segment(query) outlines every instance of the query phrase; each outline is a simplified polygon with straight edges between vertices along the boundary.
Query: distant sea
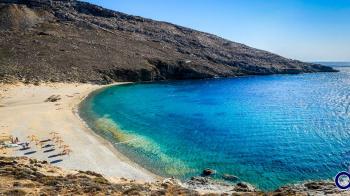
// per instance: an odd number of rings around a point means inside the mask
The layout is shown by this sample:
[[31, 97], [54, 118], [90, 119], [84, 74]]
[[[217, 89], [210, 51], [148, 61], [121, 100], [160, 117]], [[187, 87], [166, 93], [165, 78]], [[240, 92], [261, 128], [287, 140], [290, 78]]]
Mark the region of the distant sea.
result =
[[325, 62], [319, 61], [321, 62], [315, 62], [313, 63], [318, 63], [324, 65], [334, 67], [350, 67], [350, 62]]
[[350, 165], [350, 69], [350, 63], [334, 63], [321, 63], [334, 66], [341, 71], [337, 73], [319, 73], [292, 75], [255, 76], [227, 79], [195, 80], [132, 84], [110, 87], [96, 92], [83, 103], [80, 111], [81, 115], [94, 130], [112, 142], [118, 150], [142, 166], [157, 174], [168, 177], [173, 176], [184, 180], [200, 175], [203, 169], [210, 168], [218, 171], [214, 178], [221, 181], [224, 174], [236, 175], [240, 181], [248, 182], [263, 190], [273, 190], [283, 185], [310, 180], [331, 179], [340, 171], [347, 170]]

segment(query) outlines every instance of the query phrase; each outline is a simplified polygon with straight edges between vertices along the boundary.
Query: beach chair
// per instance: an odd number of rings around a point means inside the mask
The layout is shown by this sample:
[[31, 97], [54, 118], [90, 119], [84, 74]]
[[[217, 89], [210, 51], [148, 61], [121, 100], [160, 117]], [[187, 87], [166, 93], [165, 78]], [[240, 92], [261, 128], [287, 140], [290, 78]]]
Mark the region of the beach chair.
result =
[[17, 144], [10, 143], [6, 144], [5, 143], [5, 148], [14, 148], [21, 147]]
[[31, 142], [36, 142], [34, 141], [38, 140], [36, 136], [34, 135], [29, 135], [31, 136], [27, 136], [27, 137], [30, 143]]

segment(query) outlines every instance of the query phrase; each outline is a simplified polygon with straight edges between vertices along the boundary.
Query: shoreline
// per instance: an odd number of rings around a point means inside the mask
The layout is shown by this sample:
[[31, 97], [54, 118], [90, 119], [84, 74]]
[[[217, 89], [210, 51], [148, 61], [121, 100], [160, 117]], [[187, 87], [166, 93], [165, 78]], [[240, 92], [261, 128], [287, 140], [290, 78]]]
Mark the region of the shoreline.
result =
[[[89, 134], [93, 135], [110, 149], [116, 157], [117, 157], [122, 161], [132, 166], [148, 175], [154, 179], [152, 181], [161, 180], [165, 179], [164, 178], [153, 173], [143, 167], [130, 159], [125, 155], [122, 153], [107, 140], [105, 139], [101, 136], [97, 134], [79, 114], [79, 107], [82, 102], [88, 97], [97, 91], [99, 91], [109, 87], [128, 84], [130, 84], [133, 82], [117, 82], [119, 83], [114, 83], [106, 85], [98, 85], [99, 87], [85, 94], [83, 98], [78, 102], [76, 103], [72, 109], [72, 111], [74, 114], [76, 118], [78, 118], [86, 129], [84, 130]], [[120, 177], [124, 178], [123, 176]]]
[[[93, 131], [79, 115], [78, 111], [80, 103], [86, 99], [92, 93], [107, 87], [127, 83], [118, 83], [107, 85], [101, 85], [74, 83], [43, 83], [38, 86], [25, 84], [21, 83], [8, 85], [0, 83], [0, 133], [7, 133], [19, 138], [21, 142], [25, 141], [27, 136], [31, 134], [36, 134], [41, 139], [46, 139], [51, 131], [58, 131], [66, 143], [71, 146], [73, 151], [71, 155], [63, 157], [63, 161], [51, 165], [60, 167], [64, 169], [71, 170], [93, 171], [101, 174], [112, 183], [123, 183], [127, 182], [134, 183], [159, 183], [161, 182], [178, 184], [182, 187], [197, 191], [202, 194], [207, 193], [226, 193], [252, 191], [252, 194], [259, 190], [246, 183], [248, 189], [236, 185], [228, 186], [217, 183], [215, 181], [203, 182], [203, 178], [196, 178], [187, 182], [182, 182], [175, 179], [169, 179], [158, 176], [139, 165], [131, 160], [123, 154], [108, 141]], [[321, 187], [316, 191], [323, 191], [323, 189], [333, 189], [334, 185], [332, 181], [306, 181], [300, 184], [296, 184], [286, 185], [280, 188], [282, 191], [307, 190], [312, 186], [316, 186]], [[27, 157], [46, 161], [50, 161], [35, 145], [31, 144], [32, 147], [39, 152], [30, 155], [26, 155]], [[45, 100], [53, 94], [58, 94], [63, 98], [57, 102], [45, 102]], [[14, 149], [5, 156], [22, 157], [24, 152]]]
[[[118, 181], [124, 178], [141, 182], [155, 182], [164, 178], [152, 173], [128, 158], [117, 150], [111, 143], [95, 133], [79, 115], [79, 104], [92, 93], [98, 90], [111, 86], [125, 84], [127, 83], [116, 83], [108, 85], [81, 84], [79, 83], [43, 83], [38, 86], [19, 83], [17, 84], [0, 84], [0, 133], [10, 134], [19, 138], [21, 142], [28, 140], [26, 137], [33, 134], [37, 136], [41, 139], [45, 139], [49, 137], [49, 133], [53, 131], [58, 132], [65, 144], [69, 145], [72, 151], [71, 155], [62, 157], [61, 161], [53, 164], [66, 169], [83, 170], [88, 170], [103, 174], [107, 178], [113, 181]], [[54, 153], [46, 154], [33, 144], [30, 145], [36, 153], [24, 155], [29, 152], [23, 152], [17, 149], [11, 151], [5, 156], [23, 156], [23, 155], [41, 160], [52, 161], [48, 155], [54, 156]], [[61, 100], [54, 102], [44, 102], [50, 95], [60, 95]]]
[[85, 94], [83, 98], [78, 102], [75, 105], [72, 109], [72, 111], [76, 117], [77, 118], [78, 118], [85, 127], [87, 132], [90, 132], [87, 134], [91, 134], [93, 135], [99, 140], [107, 146], [114, 154], [117, 157], [122, 161], [140, 170], [150, 176], [156, 180], [163, 180], [164, 178], [153, 173], [143, 167], [130, 159], [125, 155], [122, 153], [107, 140], [105, 139], [101, 136], [97, 134], [79, 114], [79, 107], [82, 102], [88, 97], [97, 91], [99, 91], [109, 87], [128, 84], [130, 84], [133, 82], [117, 82], [119, 83], [114, 83], [106, 85], [99, 85], [100, 87], [89, 92], [89, 93]]

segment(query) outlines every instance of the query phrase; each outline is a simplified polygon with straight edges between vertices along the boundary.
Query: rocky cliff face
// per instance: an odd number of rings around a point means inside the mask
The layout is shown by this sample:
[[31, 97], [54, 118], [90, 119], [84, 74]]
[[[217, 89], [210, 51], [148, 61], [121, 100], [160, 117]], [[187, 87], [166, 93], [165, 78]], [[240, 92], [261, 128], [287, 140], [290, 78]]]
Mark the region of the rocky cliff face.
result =
[[335, 71], [331, 68], [289, 59], [277, 55], [223, 39], [214, 35], [171, 24], [129, 15], [107, 9], [87, 3], [73, 0], [0, 0], [0, 81], [21, 80], [29, 82], [46, 81], [65, 81], [107, 83], [115, 81], [146, 81], [170, 79], [192, 79], [249, 75], [284, 74], [288, 73], [292, 74], [308, 72], [324, 72]]

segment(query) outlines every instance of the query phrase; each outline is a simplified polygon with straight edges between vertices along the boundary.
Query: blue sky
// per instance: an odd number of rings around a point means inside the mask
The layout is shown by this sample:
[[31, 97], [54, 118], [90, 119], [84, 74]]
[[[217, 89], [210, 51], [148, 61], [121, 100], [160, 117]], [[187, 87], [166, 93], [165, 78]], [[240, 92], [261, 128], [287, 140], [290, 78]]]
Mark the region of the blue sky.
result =
[[169, 22], [207, 32], [215, 34], [230, 40], [246, 44], [253, 47], [270, 51], [289, 58], [298, 59], [306, 61], [350, 61], [350, 0], [106, 0], [105, 0], [87, 0], [88, 2], [100, 5], [107, 8], [123, 12], [129, 14], [136, 15], [157, 20]]

